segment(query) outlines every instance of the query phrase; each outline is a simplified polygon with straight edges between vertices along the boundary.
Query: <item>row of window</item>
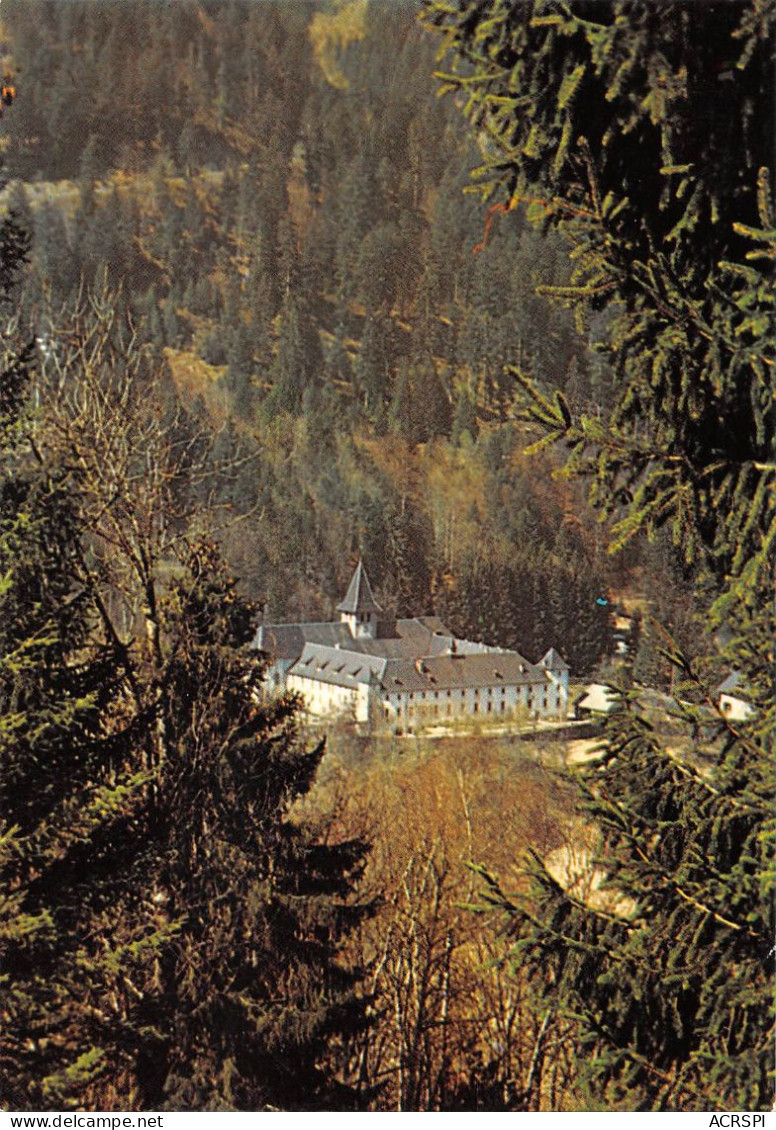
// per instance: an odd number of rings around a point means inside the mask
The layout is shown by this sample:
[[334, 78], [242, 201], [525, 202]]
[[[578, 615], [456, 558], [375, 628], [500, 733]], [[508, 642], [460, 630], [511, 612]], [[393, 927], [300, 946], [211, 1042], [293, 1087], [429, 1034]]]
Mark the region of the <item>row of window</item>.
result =
[[[416, 699], [422, 701], [430, 700], [435, 702], [443, 695], [450, 699], [453, 692], [449, 690], [445, 692], [424, 692], [408, 692], [408, 699], [411, 703]], [[531, 705], [535, 705], [540, 695], [542, 705], [546, 706], [549, 701], [549, 688], [543, 687], [537, 697], [537, 692], [531, 688], [528, 694], [528, 701]], [[506, 687], [495, 688], [488, 687], [484, 691], [490, 701], [496, 691], [500, 691], [502, 702], [506, 695]], [[480, 699], [480, 689], [476, 687], [473, 691], [475, 710]], [[462, 698], [466, 695], [467, 691], [462, 689], [456, 693]]]
[[[494, 688], [482, 688], [487, 697], [484, 702], [480, 698], [480, 688], [474, 688], [472, 707], [473, 713], [488, 712], [506, 713], [508, 707], [506, 697], [506, 687], [495, 688], [500, 692], [499, 700], [494, 700]], [[452, 714], [452, 691], [444, 692], [408, 692], [407, 701], [413, 705], [417, 702], [432, 703], [431, 712], [436, 715], [440, 714], [439, 698], [447, 698], [446, 714]], [[342, 700], [352, 694], [345, 687], [324, 687], [313, 682], [312, 688], [305, 687], [305, 692], [315, 706], [324, 699], [330, 702], [334, 699]], [[537, 709], [546, 710], [557, 705], [557, 700], [551, 701], [548, 687], [542, 687], [538, 692], [532, 688], [527, 695], [518, 693], [518, 702], [532, 710]], [[466, 701], [467, 691], [461, 689], [456, 692], [460, 704]], [[392, 696], [396, 706], [401, 707], [401, 696]]]
[[[432, 717], [439, 717], [441, 714], [449, 717], [453, 715], [453, 707], [451, 703], [445, 704], [434, 704], [428, 707], [428, 715]], [[485, 713], [490, 714], [497, 713], [505, 714], [510, 709], [505, 701], [501, 700], [498, 704], [489, 700], [485, 705]], [[480, 704], [476, 701], [473, 705], [473, 714], [480, 713]], [[536, 705], [530, 701], [530, 708], [533, 709]]]
[[[435, 700], [444, 695], [450, 700], [453, 692], [450, 690], [443, 692], [435, 691], [427, 692], [423, 691], [419, 692], [409, 692], [408, 697], [410, 701], [416, 697], [421, 700], [425, 700], [427, 696], [430, 700]], [[482, 690], [490, 697], [499, 690], [503, 697], [506, 693], [506, 687], [495, 688], [489, 687]], [[473, 688], [474, 699], [478, 699], [481, 692], [481, 688]], [[461, 696], [469, 692], [464, 688], [460, 688], [456, 693]]]

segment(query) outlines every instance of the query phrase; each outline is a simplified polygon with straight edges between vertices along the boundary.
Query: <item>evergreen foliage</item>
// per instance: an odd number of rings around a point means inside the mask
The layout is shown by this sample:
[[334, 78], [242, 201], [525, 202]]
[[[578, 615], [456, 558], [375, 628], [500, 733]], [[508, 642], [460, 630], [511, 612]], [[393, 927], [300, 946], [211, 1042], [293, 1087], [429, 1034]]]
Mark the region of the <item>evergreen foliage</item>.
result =
[[[51, 337], [42, 376], [31, 375], [32, 348], [6, 338], [0, 398], [0, 735], [2, 1014], [0, 1073], [3, 1101], [15, 1109], [160, 1109], [342, 1109], [359, 1104], [359, 1093], [338, 1083], [330, 1061], [330, 1046], [365, 1023], [357, 970], [342, 961], [342, 944], [368, 909], [351, 897], [366, 853], [361, 840], [323, 842], [323, 828], [294, 819], [294, 805], [312, 788], [324, 746], [307, 753], [295, 736], [296, 701], [265, 704], [261, 689], [263, 662], [252, 648], [255, 613], [239, 596], [214, 544], [188, 538], [182, 524], [197, 482], [200, 436], [151, 385], [144, 352], [137, 356], [130, 327], [94, 296], [85, 323], [74, 316], [65, 331]], [[11, 221], [3, 229], [3, 304], [26, 245]], [[26, 411], [31, 389], [38, 411]]]
[[167, 754], [157, 776], [155, 862], [149, 878], [166, 919], [182, 924], [159, 972], [159, 998], [147, 1016], [156, 1034], [139, 1072], [145, 1106], [175, 1109], [344, 1109], [357, 1103], [357, 1095], [336, 1084], [322, 1068], [331, 1039], [360, 1030], [364, 1008], [355, 994], [356, 973], [340, 962], [342, 942], [367, 910], [349, 899], [365, 855], [358, 840], [323, 846], [312, 827], [294, 821], [292, 809], [313, 785], [324, 747], [306, 752], [295, 737], [295, 702], [262, 705], [261, 668], [248, 648], [254, 632], [252, 611], [240, 598], [214, 544], [194, 544], [184, 570], [165, 599], [165, 634], [171, 645], [165, 668], [162, 726]]
[[[772, 221], [766, 178], [772, 111], [765, 90], [770, 12], [759, 3], [498, 2], [427, 5], [457, 54], [445, 76], [460, 98], [430, 99], [432, 43], [409, 4], [121, 4], [6, 0], [2, 12], [24, 95], [8, 119], [6, 156], [22, 182], [8, 195], [36, 236], [29, 270], [13, 306], [35, 319], [36, 348], [8, 362], [0, 551], [9, 724], [0, 745], [12, 774], [4, 801], [16, 830], [3, 859], [10, 962], [21, 971], [0, 1042], [12, 1104], [212, 1108], [349, 1108], [365, 1101], [368, 1070], [395, 1072], [384, 1101], [437, 1109], [494, 1104], [499, 1109], [590, 1103], [641, 1107], [759, 1102], [767, 1036], [767, 904], [760, 891], [770, 804], [763, 759], [773, 747], [773, 605], [767, 583], [773, 524], [773, 406], [770, 355]], [[397, 898], [361, 931], [353, 892], [363, 853], [300, 821], [322, 751], [302, 751], [290, 701], [270, 707], [253, 697], [261, 669], [248, 649], [252, 614], [201, 527], [216, 504], [225, 558], [273, 619], [329, 619], [353, 558], [363, 554], [387, 612], [436, 612], [458, 632], [539, 657], [554, 644], [578, 676], [593, 674], [612, 645], [611, 588], [645, 593], [691, 665], [646, 616], [632, 674], [664, 690], [674, 685], [689, 717], [667, 721], [637, 689], [612, 724], [607, 752], [582, 783], [589, 829], [599, 828], [608, 893], [570, 892], [536, 862], [538, 885], [512, 921], [524, 952], [515, 980], [478, 978], [468, 939], [449, 953], [445, 902], [423, 903], [444, 853], [429, 838], [384, 872]], [[757, 714], [744, 726], [718, 717], [709, 688], [721, 675], [712, 635], [693, 618], [711, 605]], [[366, 961], [390, 948], [395, 914], [403, 940], [371, 982], [400, 1012], [367, 1031], [342, 947]], [[600, 536], [550, 445], [531, 463], [520, 452], [537, 420], [570, 452], [569, 478], [590, 481], [608, 522]], [[101, 330], [61, 310], [101, 310], [103, 281], [123, 288], [109, 363], [93, 365]], [[459, 191], [476, 156], [458, 105], [474, 117], [492, 210]], [[551, 784], [543, 773], [530, 839], [543, 858], [562, 841], [540, 835]], [[39, 416], [25, 416], [22, 375], [35, 354], [49, 375], [32, 388]], [[448, 803], [457, 838], [469, 814], [465, 782], [452, 778]], [[568, 1046], [578, 1038], [598, 1066], [586, 1083]], [[607, 563], [599, 546], [613, 524], [628, 554]], [[51, 814], [71, 805], [57, 848], [49, 864]], [[419, 923], [440, 923], [427, 952], [417, 947]], [[428, 771], [429, 812], [439, 815], [438, 770]], [[13, 274], [15, 229], [1, 229]]]
[[[443, 29], [458, 65], [443, 81], [467, 94], [466, 108], [481, 134], [486, 160], [478, 173], [483, 193], [506, 196], [502, 209], [524, 204], [530, 217], [562, 232], [574, 246], [572, 285], [544, 289], [572, 306], [612, 307], [604, 347], [620, 380], [620, 395], [609, 418], [571, 417], [564, 397], [548, 397], [533, 384], [526, 395], [526, 416], [547, 426], [549, 443], [561, 439], [572, 448], [567, 473], [594, 475], [593, 498], [619, 518], [615, 544], [667, 522], [688, 560], [711, 555], [716, 576], [745, 572], [750, 588], [767, 568], [775, 530], [772, 500], [774, 420], [771, 387], [773, 327], [768, 289], [772, 244], [768, 164], [772, 158], [772, 14], [766, 4], [671, 4], [659, 12], [621, 0], [594, 10], [566, 3], [462, 5], [459, 11], [429, 4], [424, 18]], [[738, 163], [724, 160], [731, 151], [743, 155]]]
[[[158, 952], [171, 928], [157, 929], [150, 913], [136, 913], [131, 922], [122, 915], [138, 899], [129, 877], [143, 851], [147, 777], [142, 764], [139, 720], [126, 714], [117, 649], [96, 630], [89, 593], [73, 581], [82, 549], [79, 526], [79, 477], [72, 467], [42, 464], [37, 446], [38, 426], [28, 409], [33, 351], [5, 335], [0, 408], [0, 811], [0, 869], [4, 891], [0, 904], [2, 1023], [0, 1027], [0, 1094], [11, 1109], [61, 1108], [80, 1101], [101, 1078], [124, 1071], [140, 1038], [135, 1020], [117, 1001], [121, 991]], [[11, 280], [22, 259], [24, 244], [11, 219], [3, 224], [3, 305], [9, 305]]]
[[[639, 532], [667, 527], [704, 593], [710, 671], [725, 661], [739, 669], [756, 711], [747, 724], [721, 718], [705, 679], [668, 641], [662, 649], [681, 679], [674, 723], [685, 735], [680, 754], [669, 752], [637, 689], [627, 696], [609, 725], [602, 755], [580, 780], [584, 810], [601, 837], [583, 889], [557, 861], [533, 859], [533, 896], [515, 901], [489, 877], [487, 900], [507, 911], [516, 938], [515, 957], [541, 984], [549, 1006], [573, 1018], [585, 1054], [588, 1103], [632, 1109], [770, 1108], [772, 1097], [772, 905], [769, 891], [773, 796], [769, 761], [774, 752], [773, 635], [774, 454], [772, 281], [773, 227], [768, 186], [773, 134], [773, 8], [763, 3], [642, 5], [622, 0], [600, 5], [581, 2], [464, 3], [455, 7], [429, 0], [423, 18], [444, 33], [448, 67], [441, 80], [461, 95], [482, 142], [481, 185], [506, 215], [522, 204], [531, 218], [568, 236], [576, 273], [571, 285], [550, 291], [582, 312], [608, 310], [602, 342], [619, 380], [609, 416], [572, 415], [564, 396], [516, 371], [525, 395], [525, 417], [542, 426], [544, 443], [566, 442], [568, 474], [591, 477], [593, 499], [616, 519], [614, 548]], [[722, 622], [733, 641], [715, 663], [712, 630]]]
[[573, 1019], [586, 1063], [582, 1074], [592, 1105], [618, 1109], [708, 1109], [712, 1107], [764, 1108], [770, 1095], [773, 1033], [771, 1009], [772, 911], [767, 875], [769, 854], [763, 840], [772, 815], [771, 785], [762, 768], [762, 749], [731, 725], [697, 743], [695, 751], [720, 760], [713, 777], [666, 751], [643, 717], [643, 710], [625, 709], [609, 727], [604, 755], [579, 781], [585, 814], [601, 833], [588, 878], [573, 882], [535, 855], [531, 872], [535, 881], [530, 898], [516, 900], [485, 872], [487, 902], [510, 914], [515, 961], [537, 981], [550, 1008]]

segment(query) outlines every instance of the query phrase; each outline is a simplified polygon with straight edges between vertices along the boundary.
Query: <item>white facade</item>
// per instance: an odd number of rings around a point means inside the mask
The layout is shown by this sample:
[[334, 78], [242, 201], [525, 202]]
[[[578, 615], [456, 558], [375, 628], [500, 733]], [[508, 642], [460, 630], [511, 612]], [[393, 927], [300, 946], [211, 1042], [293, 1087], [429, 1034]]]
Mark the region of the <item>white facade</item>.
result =
[[719, 710], [725, 717], [731, 721], [747, 721], [753, 716], [754, 710], [750, 703], [733, 695], [722, 693], [719, 697]]
[[287, 689], [302, 696], [308, 713], [321, 717], [335, 714], [352, 716], [354, 721], [365, 724], [369, 718], [369, 685], [361, 685], [355, 688], [341, 686], [298, 675], [290, 674], [287, 681]]
[[754, 707], [745, 697], [741, 697], [739, 690], [741, 686], [741, 675], [737, 672], [732, 672], [720, 685], [717, 689], [719, 710], [729, 721], [744, 722], [752, 718], [755, 713]]
[[536, 685], [505, 685], [445, 688], [441, 690], [421, 691], [387, 694], [381, 699], [386, 717], [396, 719], [405, 729], [463, 718], [479, 719], [485, 721], [519, 717], [565, 718], [567, 697], [560, 687], [547, 681]]

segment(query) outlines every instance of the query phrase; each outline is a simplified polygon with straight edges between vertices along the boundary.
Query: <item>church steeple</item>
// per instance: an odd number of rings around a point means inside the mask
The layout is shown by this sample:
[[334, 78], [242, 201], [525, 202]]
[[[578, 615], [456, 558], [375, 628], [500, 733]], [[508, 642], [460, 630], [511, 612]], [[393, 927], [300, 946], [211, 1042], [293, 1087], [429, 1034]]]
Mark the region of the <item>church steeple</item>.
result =
[[354, 637], [363, 636], [376, 637], [378, 617], [383, 610], [374, 597], [363, 563], [360, 559], [352, 578], [345, 599], [336, 607], [341, 615], [341, 621], [348, 623]]

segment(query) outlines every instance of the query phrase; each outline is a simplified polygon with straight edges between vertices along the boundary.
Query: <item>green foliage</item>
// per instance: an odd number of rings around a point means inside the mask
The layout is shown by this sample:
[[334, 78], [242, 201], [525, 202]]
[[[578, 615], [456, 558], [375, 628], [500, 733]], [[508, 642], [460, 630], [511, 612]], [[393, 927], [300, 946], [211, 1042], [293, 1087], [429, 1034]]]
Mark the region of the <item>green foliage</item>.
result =
[[182, 925], [161, 972], [159, 1001], [146, 1015], [155, 1032], [142, 1084], [145, 1105], [175, 1109], [343, 1109], [357, 1103], [357, 1095], [337, 1086], [322, 1067], [329, 1041], [363, 1025], [363, 1008], [355, 994], [356, 974], [338, 961], [344, 939], [367, 909], [348, 900], [363, 862], [364, 846], [355, 840], [323, 846], [314, 828], [295, 821], [292, 808], [311, 789], [324, 748], [306, 752], [295, 738], [295, 702], [261, 704], [261, 669], [248, 647], [254, 633], [252, 611], [239, 597], [214, 545], [194, 545], [182, 576], [173, 584], [165, 602], [165, 633], [174, 644], [164, 671], [166, 691], [162, 723], [167, 753], [158, 775], [156, 862], [151, 876], [166, 918]]
[[[489, 901], [507, 911], [516, 937], [516, 959], [541, 982], [549, 1005], [571, 1017], [589, 1065], [580, 1073], [594, 1103], [628, 1109], [703, 1109], [735, 1106], [768, 1109], [772, 1085], [772, 907], [767, 894], [773, 799], [769, 761], [774, 751], [772, 547], [775, 535], [772, 285], [773, 225], [768, 188], [773, 132], [773, 9], [757, 0], [723, 5], [676, 2], [658, 9], [624, 0], [597, 5], [571, 0], [450, 5], [428, 0], [422, 18], [445, 35], [443, 89], [453, 89], [478, 132], [485, 161], [476, 174], [485, 195], [497, 195], [506, 214], [522, 203], [529, 218], [568, 237], [574, 271], [570, 284], [544, 288], [585, 320], [605, 311], [598, 338], [618, 380], [609, 413], [573, 413], [565, 396], [514, 368], [523, 396], [522, 416], [542, 433], [534, 448], [565, 444], [565, 475], [588, 480], [593, 500], [613, 520], [614, 551], [638, 534], [668, 530], [680, 555], [694, 570], [696, 597], [706, 608], [708, 671], [701, 677], [671, 642], [636, 658], [645, 670], [657, 655], [681, 677], [673, 718], [652, 718], [635, 691], [609, 725], [601, 758], [580, 781], [587, 818], [601, 839], [577, 882], [562, 860], [534, 859], [532, 897], [515, 902], [489, 877]], [[724, 661], [739, 670], [753, 711], [745, 723], [722, 722], [707, 679]], [[710, 632], [722, 623], [729, 642], [721, 660]]]
[[[4, 893], [0, 906], [3, 1005], [0, 1041], [0, 1085], [5, 1103], [15, 1109], [70, 1106], [106, 1071], [122, 1071], [138, 1033], [118, 1004], [109, 1004], [119, 982], [133, 975], [132, 961], [116, 965], [118, 949], [130, 939], [156, 950], [165, 940], [142, 913], [131, 925], [122, 919], [127, 897], [127, 875], [144, 851], [141, 835], [147, 781], [133, 725], [124, 721], [117, 649], [94, 629], [88, 593], [73, 581], [82, 550], [78, 530], [79, 476], [72, 466], [43, 466], [35, 444], [36, 426], [26, 407], [31, 376], [29, 351], [6, 335], [0, 397], [0, 573], [4, 578], [0, 600], [0, 868]], [[8, 280], [19, 263], [19, 243], [9, 236], [4, 242], [3, 274]]]
[[762, 834], [771, 812], [770, 783], [759, 775], [757, 745], [728, 725], [713, 734], [707, 719], [702, 749], [721, 760], [713, 778], [668, 752], [638, 711], [625, 710], [608, 726], [606, 753], [579, 779], [585, 816], [601, 834], [585, 867], [572, 880], [561, 859], [545, 864], [536, 856], [530, 871], [535, 881], [530, 898], [514, 899], [487, 876], [486, 901], [508, 914], [515, 939], [514, 960], [540, 985], [548, 1007], [572, 1019], [590, 1059], [583, 1073], [597, 1103], [620, 1109], [708, 1109], [712, 1107], [762, 1107], [770, 1090], [772, 1031], [770, 989], [772, 906], [764, 881], [770, 852]]
[[607, 590], [603, 576], [591, 570], [590, 563], [570, 548], [559, 545], [553, 554], [530, 545], [510, 553], [508, 562], [499, 561], [495, 554], [484, 560], [475, 559], [459, 563], [454, 580], [449, 577], [436, 602], [436, 610], [455, 631], [466, 637], [521, 651], [533, 660], [537, 660], [557, 641], [562, 643], [563, 654], [576, 678], [592, 677], [598, 664], [612, 651], [612, 629], [607, 608], [596, 604], [596, 598]]
[[120, 644], [114, 631], [103, 636], [94, 610], [106, 615], [104, 577], [96, 560], [84, 571], [84, 537], [90, 510], [79, 498], [72, 469], [60, 480], [41, 462], [21, 460], [19, 442], [5, 460], [0, 492], [0, 563], [9, 580], [3, 587], [0, 674], [3, 835], [0, 861], [6, 894], [0, 904], [4, 996], [2, 1050], [3, 1095], [16, 1110], [74, 1105], [200, 1109], [315, 1108], [356, 1104], [356, 1094], [338, 1086], [323, 1067], [331, 1039], [363, 1024], [363, 1008], [355, 994], [357, 974], [338, 962], [342, 940], [365, 913], [349, 899], [365, 853], [360, 841], [322, 845], [316, 828], [294, 821], [292, 807], [311, 787], [324, 749], [305, 752], [294, 737], [295, 703], [261, 704], [261, 666], [249, 649], [255, 619], [210, 544], [195, 545], [142, 630], [153, 628], [153, 648], [141, 636]]
[[[170, 385], [153, 383], [151, 356], [103, 291], [70, 312], [65, 331], [54, 329], [41, 346], [41, 373], [32, 370], [33, 349], [6, 333], [0, 387], [0, 823], [0, 989], [0, 1083], [4, 1103], [14, 1109], [256, 1109], [356, 1107], [360, 1094], [337, 1083], [328, 1057], [331, 1044], [364, 1024], [364, 1006], [356, 991], [361, 974], [340, 960], [344, 940], [367, 912], [352, 896], [366, 851], [361, 840], [324, 842], [323, 829], [295, 819], [294, 806], [312, 787], [324, 747], [307, 752], [295, 737], [295, 700], [266, 705], [261, 692], [262, 665], [252, 648], [255, 610], [241, 600], [214, 544], [195, 538], [188, 526], [206, 444], [192, 419], [177, 411]], [[24, 255], [25, 241], [9, 219], [3, 229], [2, 304], [12, 305], [11, 283]]]
[[[423, 18], [444, 33], [455, 69], [443, 81], [466, 94], [465, 110], [479, 130], [486, 159], [478, 174], [483, 193], [505, 195], [510, 209], [522, 201], [535, 221], [560, 230], [573, 245], [573, 285], [544, 287], [545, 292], [580, 310], [612, 305], [604, 347], [619, 378], [620, 393], [608, 419], [584, 414], [574, 421], [564, 398], [523, 380], [526, 419], [540, 423], [549, 442], [562, 441], [571, 449], [565, 473], [592, 478], [592, 499], [617, 518], [615, 549], [637, 533], [667, 524], [688, 560], [712, 561], [716, 576], [734, 575], [754, 587], [768, 569], [769, 549], [774, 535], [772, 353], [773, 322], [770, 298], [773, 233], [767, 193], [772, 130], [770, 17], [764, 5], [673, 3], [658, 16], [649, 9], [620, 0], [595, 11], [572, 3], [493, 3], [480, 8], [427, 4]], [[728, 153], [741, 152], [743, 161], [730, 165]]]

